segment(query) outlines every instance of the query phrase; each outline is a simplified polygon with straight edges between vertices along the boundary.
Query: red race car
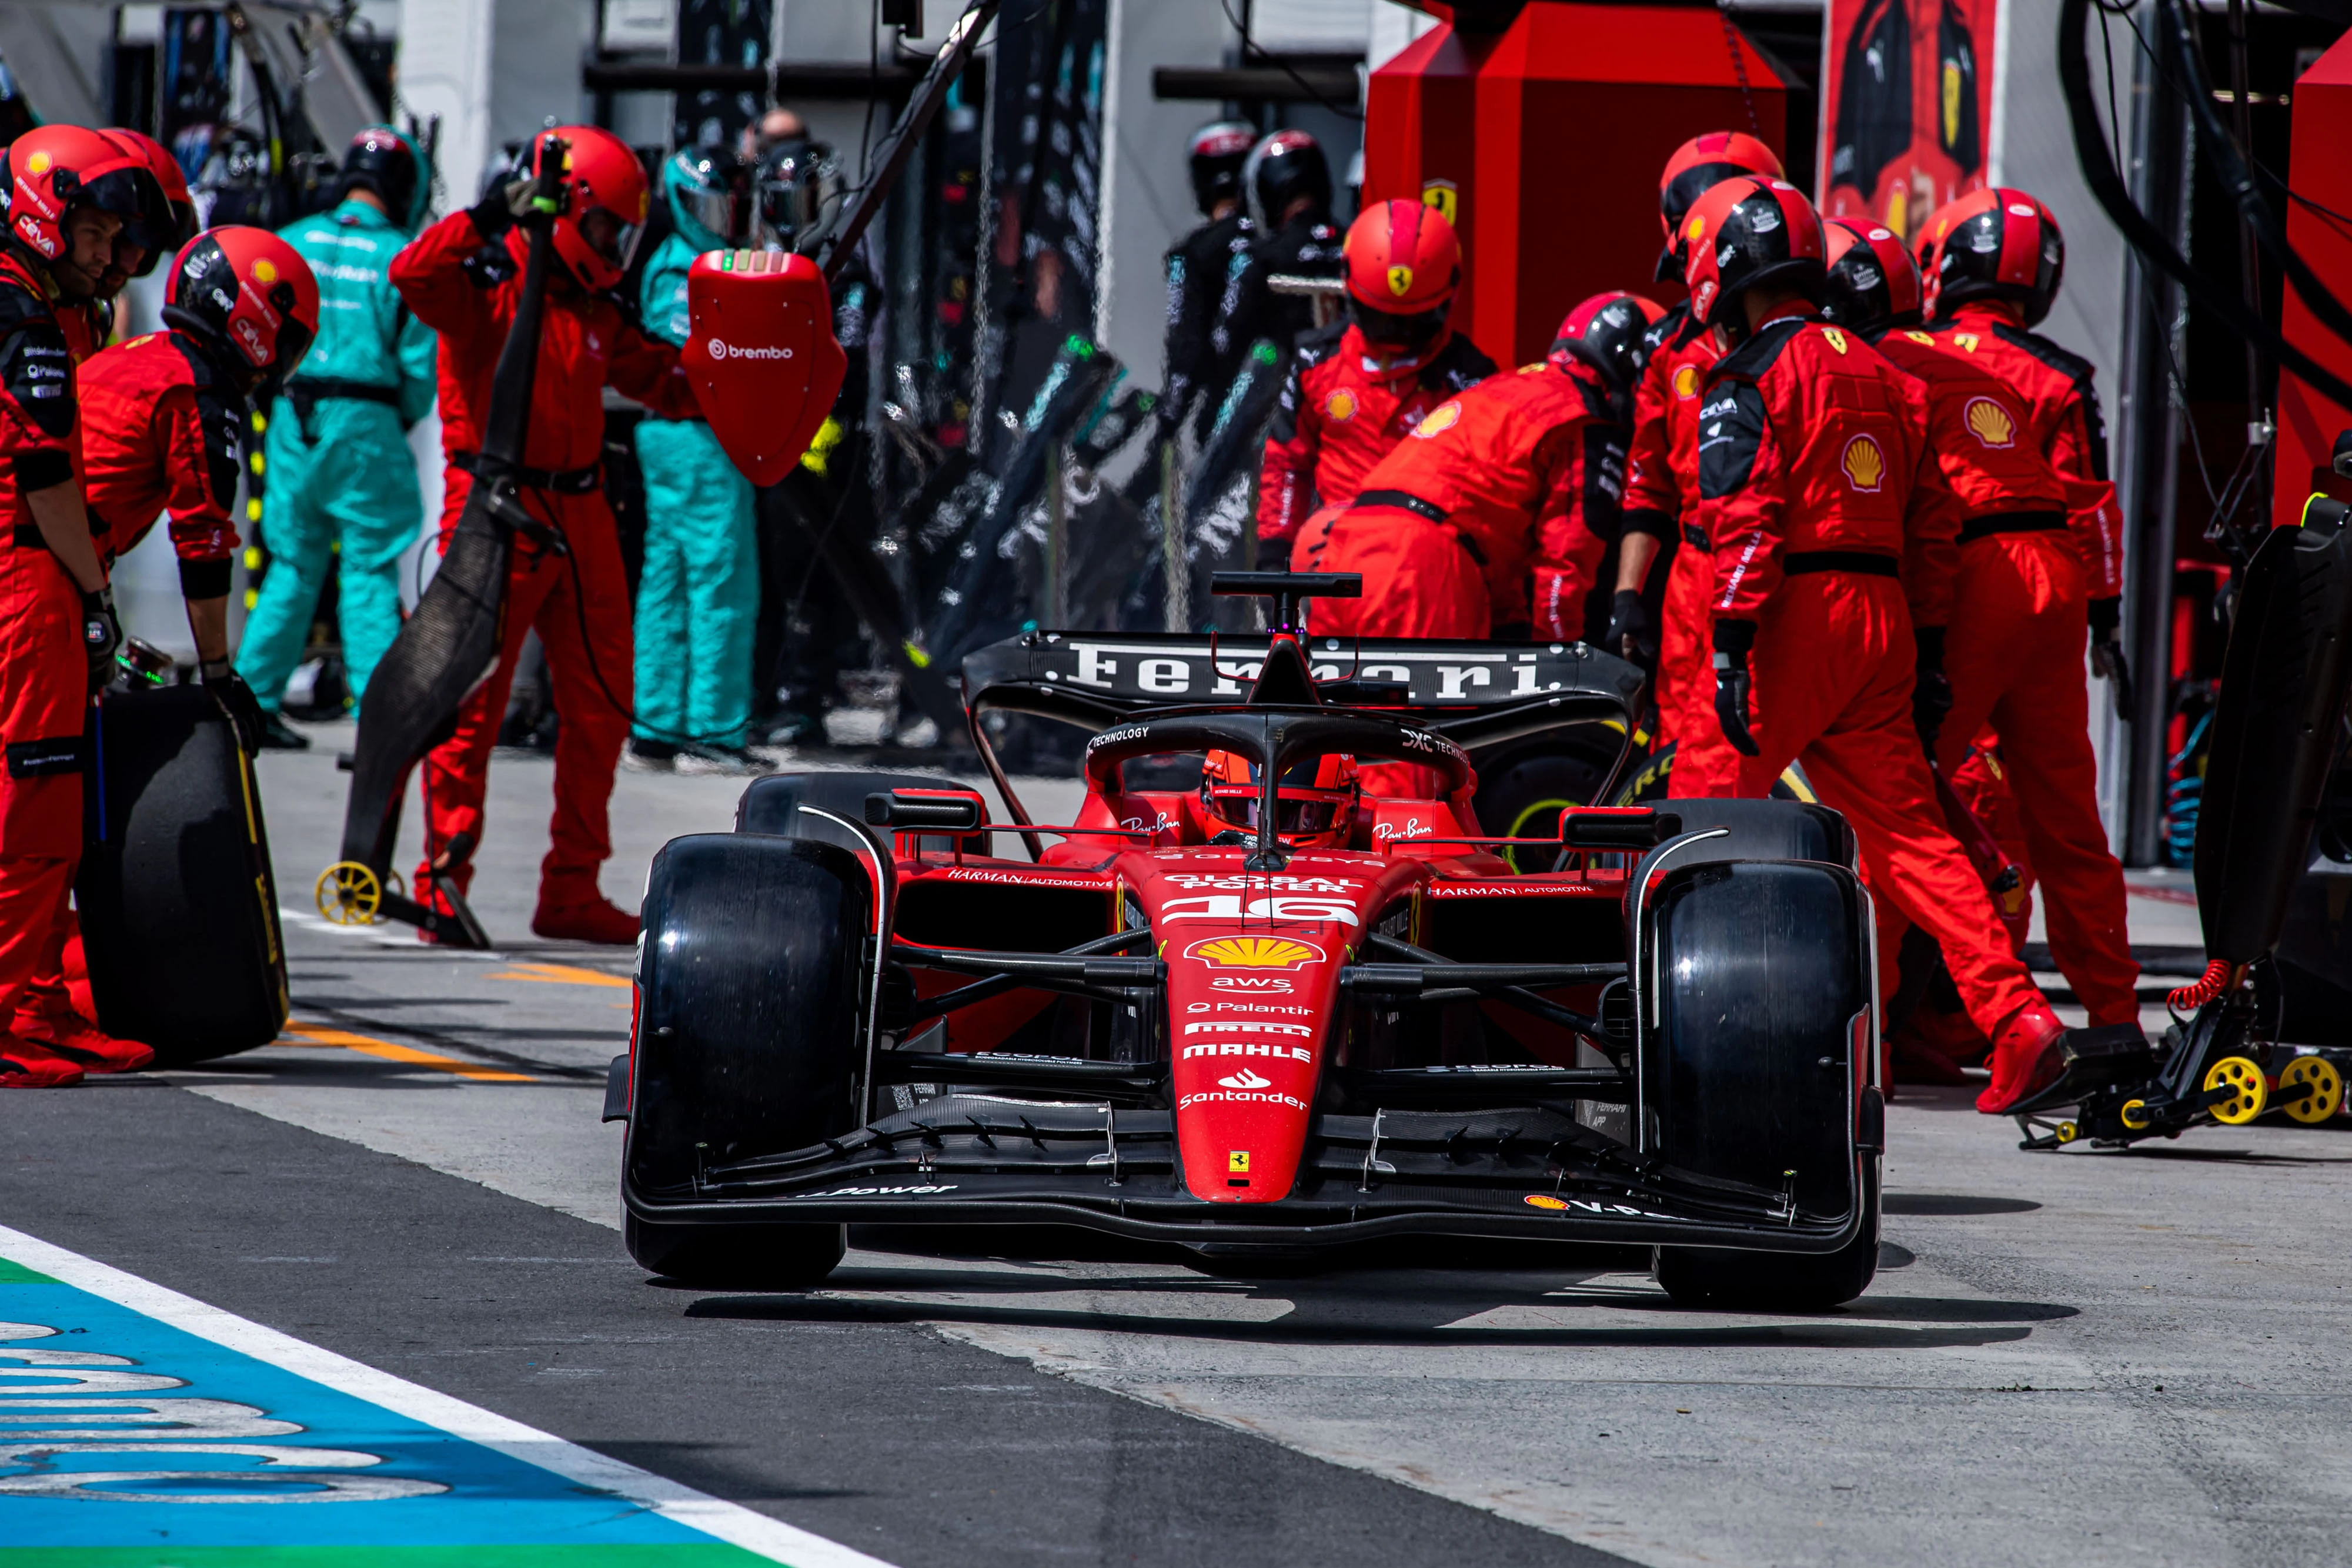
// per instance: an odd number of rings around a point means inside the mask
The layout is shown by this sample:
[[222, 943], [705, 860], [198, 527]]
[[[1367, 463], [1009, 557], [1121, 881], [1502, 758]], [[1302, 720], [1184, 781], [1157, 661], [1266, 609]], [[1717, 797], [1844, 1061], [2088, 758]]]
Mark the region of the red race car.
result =
[[[1232, 572], [1216, 588], [1272, 596], [1274, 631], [1240, 639], [1036, 632], [974, 654], [964, 672], [972, 734], [1014, 820], [986, 821], [982, 794], [944, 779], [853, 773], [772, 775], [749, 787], [735, 832], [675, 839], [656, 858], [646, 895], [630, 1054], [614, 1063], [606, 1116], [628, 1121], [623, 1191], [628, 1247], [650, 1270], [711, 1287], [813, 1285], [840, 1260], [847, 1223], [1073, 1224], [1181, 1246], [1236, 1267], [1411, 1232], [1654, 1246], [1659, 1280], [1678, 1300], [1768, 1307], [1826, 1306], [1860, 1294], [1875, 1269], [1881, 1129], [1870, 909], [1844, 821], [1821, 806], [1770, 800], [1561, 810], [1539, 838], [1496, 839], [1475, 819], [1473, 758], [1572, 735], [1629, 749], [1639, 672], [1586, 645], [1335, 642], [1300, 627], [1297, 595], [1349, 593], [1354, 580]], [[989, 746], [992, 713], [1058, 720], [1087, 730], [1077, 820], [1048, 829], [1027, 820]]]

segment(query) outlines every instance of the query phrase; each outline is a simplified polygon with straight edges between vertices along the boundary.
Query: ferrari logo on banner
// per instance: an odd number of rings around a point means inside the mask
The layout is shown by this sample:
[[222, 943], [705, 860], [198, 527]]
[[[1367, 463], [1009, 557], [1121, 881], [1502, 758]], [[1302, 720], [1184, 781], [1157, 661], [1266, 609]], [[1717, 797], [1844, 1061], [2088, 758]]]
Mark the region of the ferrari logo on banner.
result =
[[1859, 492], [1874, 494], [1880, 490], [1885, 471], [1885, 456], [1877, 443], [1869, 434], [1857, 434], [1848, 441], [1842, 455], [1841, 465], [1853, 487]]
[[1451, 225], [1458, 225], [1458, 193], [1455, 182], [1444, 179], [1431, 179], [1423, 183], [1421, 198], [1423, 204], [1434, 208]]
[[1994, 400], [1983, 396], [1969, 400], [1964, 410], [1964, 421], [1971, 434], [1984, 446], [1993, 449], [2007, 449], [2013, 444], [2014, 422], [2007, 412]]
[[1828, 0], [1819, 162], [1823, 216], [1875, 217], [1906, 239], [1941, 205], [1989, 183], [1987, 162], [1999, 0]]

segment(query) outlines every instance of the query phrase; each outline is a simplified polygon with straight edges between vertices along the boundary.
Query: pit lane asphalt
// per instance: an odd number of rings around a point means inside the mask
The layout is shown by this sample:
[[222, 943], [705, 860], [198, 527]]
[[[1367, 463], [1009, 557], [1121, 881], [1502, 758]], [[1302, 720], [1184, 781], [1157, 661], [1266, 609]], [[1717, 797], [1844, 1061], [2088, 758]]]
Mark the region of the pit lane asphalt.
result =
[[[2336, 1563], [2352, 1481], [2352, 1403], [2342, 1366], [2352, 1143], [2333, 1130], [2208, 1130], [2138, 1153], [2028, 1156], [1955, 1092], [1905, 1095], [1892, 1110], [1885, 1269], [1861, 1303], [1823, 1318], [1765, 1318], [1674, 1312], [1629, 1258], [1488, 1249], [1391, 1251], [1302, 1280], [1213, 1281], [1159, 1253], [1031, 1236], [1039, 1251], [971, 1257], [970, 1239], [867, 1230], [825, 1291], [727, 1297], [650, 1284], [618, 1246], [617, 1127], [596, 1124], [604, 1061], [625, 1043], [625, 955], [522, 939], [545, 817], [546, 764], [500, 759], [479, 901], [500, 956], [458, 957], [290, 921], [298, 1040], [203, 1069], [0, 1100], [0, 1197], [13, 1226], [301, 1337], [902, 1564], [1013, 1563]], [[283, 900], [299, 908], [334, 841], [344, 782], [323, 750], [263, 765]], [[609, 891], [631, 903], [650, 850], [676, 831], [724, 830], [740, 781], [623, 777]], [[2178, 899], [2135, 897], [2135, 936], [2161, 946], [2182, 939]]]

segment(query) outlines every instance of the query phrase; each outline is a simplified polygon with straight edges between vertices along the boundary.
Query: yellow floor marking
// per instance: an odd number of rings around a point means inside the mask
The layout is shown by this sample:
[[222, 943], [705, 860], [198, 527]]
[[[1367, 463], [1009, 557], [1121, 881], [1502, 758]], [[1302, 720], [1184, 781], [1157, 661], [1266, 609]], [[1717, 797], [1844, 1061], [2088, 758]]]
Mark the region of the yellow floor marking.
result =
[[634, 983], [627, 977], [561, 964], [518, 961], [511, 968], [488, 975], [488, 979], [554, 983], [625, 988]]
[[529, 1075], [503, 1071], [350, 1032], [305, 1023], [290, 1022], [285, 1026], [288, 1032], [299, 1037], [304, 1043], [342, 1048], [389, 1061], [431, 1068], [470, 1080], [485, 1082], [529, 1082], [538, 1081]]

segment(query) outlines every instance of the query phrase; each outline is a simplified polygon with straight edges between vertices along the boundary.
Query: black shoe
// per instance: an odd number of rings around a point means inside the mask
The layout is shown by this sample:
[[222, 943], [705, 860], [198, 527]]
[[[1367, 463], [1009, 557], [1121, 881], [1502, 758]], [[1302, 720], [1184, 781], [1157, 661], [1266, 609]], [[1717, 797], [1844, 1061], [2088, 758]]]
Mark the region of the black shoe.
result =
[[310, 738], [297, 730], [276, 710], [264, 710], [258, 747], [262, 749], [301, 750], [310, 748], [312, 743]]
[[635, 770], [646, 771], [670, 771], [680, 751], [677, 746], [669, 743], [640, 737], [631, 737], [623, 759], [625, 765]]

